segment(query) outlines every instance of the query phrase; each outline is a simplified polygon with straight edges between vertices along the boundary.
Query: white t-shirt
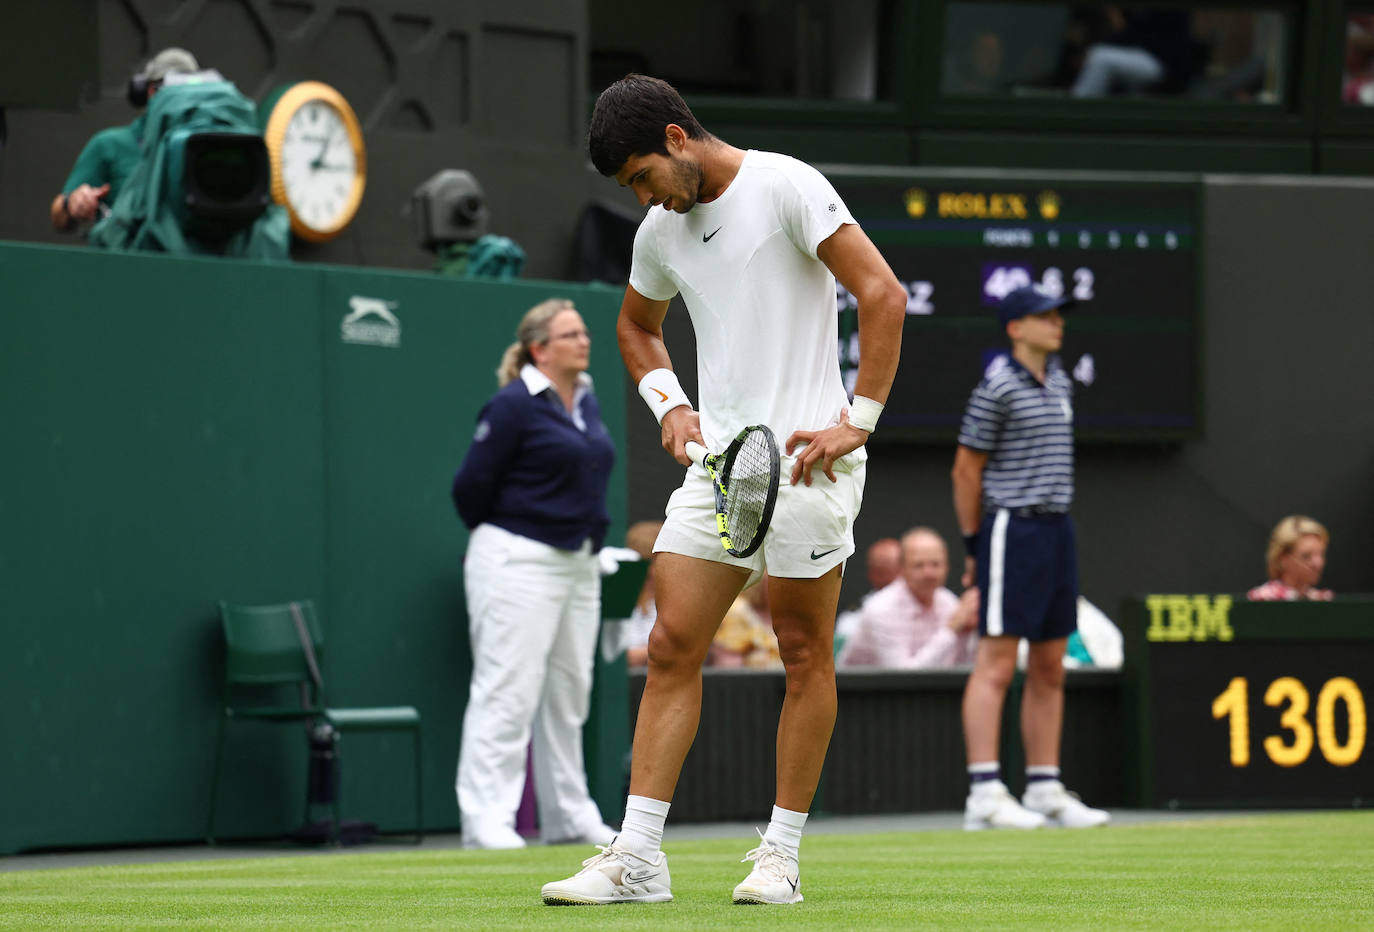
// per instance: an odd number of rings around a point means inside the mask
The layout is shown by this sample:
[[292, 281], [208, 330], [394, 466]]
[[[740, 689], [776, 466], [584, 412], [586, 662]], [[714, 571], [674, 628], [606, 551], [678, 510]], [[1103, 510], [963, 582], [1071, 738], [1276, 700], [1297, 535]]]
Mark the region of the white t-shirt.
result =
[[[817, 430], [836, 424], [849, 403], [839, 371], [836, 292], [833, 274], [816, 256], [817, 246], [844, 224], [855, 222], [831, 184], [813, 167], [787, 156], [750, 150], [724, 193], [710, 203], [698, 203], [686, 215], [651, 208], [636, 233], [630, 283], [638, 293], [652, 300], [668, 300], [680, 292], [689, 311], [697, 340], [700, 427], [709, 449], [721, 451], [742, 427], [763, 423], [772, 429], [781, 447], [795, 429]], [[867, 458], [861, 447], [855, 460]]]

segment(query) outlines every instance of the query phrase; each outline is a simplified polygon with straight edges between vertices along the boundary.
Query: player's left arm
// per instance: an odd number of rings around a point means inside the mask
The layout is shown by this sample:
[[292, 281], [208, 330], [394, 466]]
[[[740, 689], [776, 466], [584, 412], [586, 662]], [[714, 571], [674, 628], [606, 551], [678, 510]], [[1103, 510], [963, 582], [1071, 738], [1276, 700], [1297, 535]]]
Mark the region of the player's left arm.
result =
[[[818, 245], [816, 254], [857, 301], [859, 328], [860, 358], [854, 393], [882, 404], [886, 402], [899, 360], [907, 294], [878, 249], [857, 224], [845, 223]], [[819, 463], [827, 477], [834, 481], [833, 462], [861, 446], [868, 438], [869, 432], [850, 424], [847, 414], [842, 414], [840, 424], [817, 431], [796, 431], [786, 440], [788, 453], [804, 442], [806, 447], [797, 458], [790, 481], [811, 484], [811, 469]]]

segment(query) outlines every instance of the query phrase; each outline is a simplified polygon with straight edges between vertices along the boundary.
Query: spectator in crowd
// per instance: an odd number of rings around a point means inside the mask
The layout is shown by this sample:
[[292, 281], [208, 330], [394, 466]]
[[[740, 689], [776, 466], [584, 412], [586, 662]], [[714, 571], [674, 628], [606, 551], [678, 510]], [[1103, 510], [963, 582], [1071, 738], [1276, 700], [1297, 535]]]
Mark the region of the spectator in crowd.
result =
[[1374, 106], [1374, 13], [1350, 13], [1347, 20], [1345, 56], [1341, 98], [1344, 103]]
[[582, 729], [588, 715], [594, 658], [600, 623], [600, 577], [597, 556], [607, 528], [606, 489], [615, 453], [587, 373], [591, 341], [583, 320], [570, 302], [553, 298], [526, 312], [497, 372], [501, 388], [481, 410], [473, 440], [453, 483], [452, 495], [459, 514], [471, 531], [463, 567], [473, 661], [470, 692], [463, 724], [456, 788], [465, 848], [518, 848], [525, 842], [513, 828], [525, 781], [526, 751], [533, 730], [533, 769], [541, 834], [546, 841], [609, 844], [614, 836], [589, 795], [583, 761]]
[[1121, 88], [1131, 95], [1150, 89], [1176, 94], [1182, 92], [1204, 67], [1206, 48], [1192, 36], [1190, 12], [1183, 10], [1153, 9], [1124, 10], [1109, 6], [1106, 12], [1111, 28], [1109, 35], [1090, 46], [1072, 90], [1074, 97], [1106, 97]]
[[[1058, 359], [1065, 327], [1061, 309], [1074, 303], [1072, 296], [1056, 296], [1035, 285], [1012, 290], [997, 308], [998, 317], [1012, 344], [1011, 354], [994, 359], [971, 395], [960, 430], [952, 477], [955, 509], [967, 550], [964, 585], [976, 580], [981, 594], [978, 653], [962, 701], [970, 787], [964, 818], [965, 829], [1035, 828], [1048, 823], [1074, 828], [1106, 824], [1110, 814], [1084, 805], [1060, 780], [1059, 754], [1064, 702], [1064, 659], [1068, 637], [1076, 628], [1078, 588], [1076, 533], [1069, 511], [1074, 491], [1071, 380]], [[1021, 716], [1028, 786], [1019, 804], [1001, 780], [999, 757], [1000, 727], [1005, 696], [1015, 672], [1019, 642], [1030, 641]]]
[[1254, 601], [1293, 601], [1304, 600], [1327, 601], [1333, 597], [1332, 590], [1316, 588], [1323, 572], [1329, 539], [1328, 531], [1322, 524], [1307, 516], [1293, 515], [1284, 518], [1276, 525], [1271, 534], [1266, 559], [1269, 581], [1247, 592], [1248, 599]]
[[631, 615], [625, 627], [621, 644], [627, 655], [627, 664], [632, 667], [645, 667], [647, 663], [649, 637], [657, 614], [654, 600], [653, 547], [662, 525], [662, 521], [640, 521], [631, 526], [626, 534], [626, 547], [639, 553], [640, 558], [649, 562], [644, 582]]
[[[876, 541], [868, 547], [865, 554], [867, 578], [871, 589], [863, 597], [863, 603], [899, 577], [901, 565], [901, 544], [896, 538], [886, 537]], [[837, 614], [834, 648], [837, 658], [846, 641], [853, 633], [858, 624], [863, 604]]]
[[945, 587], [949, 567], [946, 543], [938, 533], [924, 526], [909, 531], [902, 537], [900, 577], [865, 601], [855, 633], [846, 641], [837, 661], [843, 666], [868, 666], [909, 669], [968, 665], [973, 662], [977, 648], [978, 590], [971, 586], [961, 598]]
[[767, 578], [765, 577], [739, 595], [725, 615], [709, 649], [707, 664], [720, 667], [747, 667], [756, 669], [781, 668], [782, 664], [777, 637], [773, 629], [768, 606]]
[[866, 552], [866, 573], [871, 587], [870, 592], [876, 592], [884, 588], [898, 578], [901, 572], [903, 554], [901, 542], [897, 538], [888, 537], [879, 539], [869, 546]]
[[[50, 217], [55, 230], [62, 231], [74, 230], [78, 225], [95, 220], [103, 205], [113, 203], [124, 184], [140, 162], [146, 113], [141, 113], [131, 124], [102, 130], [90, 139], [79, 155], [65, 183], [50, 205]], [[163, 50], [149, 60], [130, 81], [130, 102], [142, 108], [157, 91], [170, 73], [192, 74], [200, 70], [197, 61], [187, 50], [173, 47]]]

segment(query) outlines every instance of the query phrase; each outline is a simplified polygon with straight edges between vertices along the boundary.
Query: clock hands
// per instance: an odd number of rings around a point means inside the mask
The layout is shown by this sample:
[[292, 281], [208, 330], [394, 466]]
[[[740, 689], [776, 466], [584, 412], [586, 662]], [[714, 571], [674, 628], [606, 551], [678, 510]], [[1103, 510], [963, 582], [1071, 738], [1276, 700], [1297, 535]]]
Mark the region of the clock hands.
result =
[[334, 128], [331, 127], [325, 135], [321, 149], [315, 159], [310, 162], [310, 166], [312, 170], [318, 170], [324, 166], [324, 159], [330, 147], [334, 134]]

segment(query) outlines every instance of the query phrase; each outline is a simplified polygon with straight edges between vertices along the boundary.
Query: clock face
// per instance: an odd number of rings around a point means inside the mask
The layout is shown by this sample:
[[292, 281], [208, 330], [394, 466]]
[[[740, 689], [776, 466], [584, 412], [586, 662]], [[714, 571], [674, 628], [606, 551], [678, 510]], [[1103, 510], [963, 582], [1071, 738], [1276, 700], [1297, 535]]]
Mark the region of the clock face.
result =
[[293, 233], [316, 242], [328, 240], [342, 232], [357, 212], [365, 184], [365, 151], [359, 122], [344, 98], [334, 89], [319, 82], [301, 82], [285, 90], [272, 107], [263, 133], [273, 165], [273, 198], [287, 207]]
[[358, 171], [357, 159], [347, 127], [339, 111], [324, 101], [315, 100], [302, 105], [289, 120], [281, 149], [282, 179], [289, 206], [300, 219], [314, 229], [324, 230], [339, 226], [346, 220]]

